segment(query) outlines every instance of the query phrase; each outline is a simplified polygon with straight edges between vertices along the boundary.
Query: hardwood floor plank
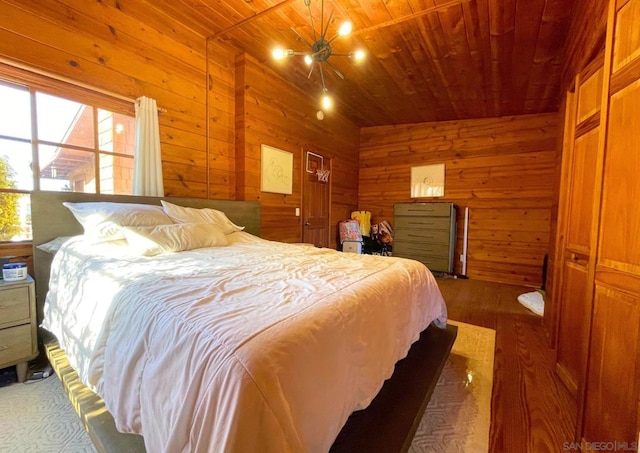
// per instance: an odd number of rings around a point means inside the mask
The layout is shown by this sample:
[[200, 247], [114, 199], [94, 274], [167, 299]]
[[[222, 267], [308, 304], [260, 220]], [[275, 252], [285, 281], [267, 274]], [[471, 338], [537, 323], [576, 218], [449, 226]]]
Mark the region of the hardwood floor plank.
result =
[[543, 329], [542, 318], [537, 316], [518, 303], [517, 298], [520, 294], [531, 292], [531, 288], [474, 280], [439, 278], [438, 283], [447, 303], [450, 318], [456, 320], [497, 330], [492, 401], [492, 416], [490, 434], [490, 452], [495, 453], [509, 452], [538, 453], [563, 451], [563, 443], [574, 441], [577, 407], [575, 401], [555, 373], [555, 353], [548, 345]]

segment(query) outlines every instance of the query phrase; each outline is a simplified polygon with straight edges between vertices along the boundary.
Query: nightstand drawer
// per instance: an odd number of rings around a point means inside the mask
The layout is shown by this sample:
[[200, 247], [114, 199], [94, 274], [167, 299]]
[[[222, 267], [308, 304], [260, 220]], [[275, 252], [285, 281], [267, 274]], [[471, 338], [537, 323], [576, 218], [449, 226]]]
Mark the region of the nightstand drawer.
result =
[[33, 358], [32, 332], [30, 324], [17, 326], [0, 330], [0, 367], [4, 364], [21, 360]]
[[8, 324], [17, 321], [23, 320], [28, 321], [30, 317], [30, 303], [29, 286], [20, 286], [15, 288], [8, 287], [0, 291], [0, 324]]

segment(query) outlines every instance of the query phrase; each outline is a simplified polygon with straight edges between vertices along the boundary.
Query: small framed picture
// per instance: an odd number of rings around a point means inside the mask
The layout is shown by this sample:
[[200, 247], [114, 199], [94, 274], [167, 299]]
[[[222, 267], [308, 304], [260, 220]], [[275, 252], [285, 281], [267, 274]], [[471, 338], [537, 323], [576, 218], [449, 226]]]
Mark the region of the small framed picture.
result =
[[445, 180], [445, 164], [439, 164], [411, 167], [411, 198], [440, 197], [444, 196]]

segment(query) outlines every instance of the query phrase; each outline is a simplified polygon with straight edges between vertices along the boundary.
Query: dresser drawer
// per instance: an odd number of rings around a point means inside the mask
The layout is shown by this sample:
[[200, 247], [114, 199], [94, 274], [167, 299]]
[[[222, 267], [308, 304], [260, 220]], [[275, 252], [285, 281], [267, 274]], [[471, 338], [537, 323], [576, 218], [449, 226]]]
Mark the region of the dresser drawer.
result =
[[451, 203], [400, 203], [394, 205], [394, 212], [395, 216], [425, 216], [448, 217], [451, 215]]
[[420, 231], [411, 229], [413, 230], [398, 230], [394, 236], [394, 242], [406, 242], [427, 243], [448, 244], [450, 239], [450, 232], [441, 230], [433, 231]]
[[409, 242], [394, 240], [394, 249], [393, 247], [394, 256], [404, 256], [409, 254], [414, 257], [425, 257], [423, 258], [439, 257], [448, 259], [450, 249], [448, 244], [435, 244], [423, 243]]
[[32, 332], [30, 324], [17, 326], [0, 330], [0, 368], [5, 364], [22, 360], [27, 360], [33, 357]]
[[437, 231], [444, 232], [445, 235], [443, 240], [448, 242], [450, 238], [449, 236], [451, 228], [451, 219], [448, 217], [417, 217], [401, 216], [399, 217], [395, 217], [395, 221], [394, 230], [404, 231], [402, 230], [420, 231], [418, 232]]
[[0, 325], [7, 324], [23, 320], [28, 321], [30, 317], [30, 301], [29, 286], [20, 286], [13, 288], [4, 288], [0, 293]]
[[[409, 253], [407, 254], [403, 254], [399, 257], [411, 259], [422, 262], [426, 266], [432, 271], [447, 272], [452, 272], [449, 268], [449, 262], [448, 258], [436, 257], [427, 257], [423, 255], [417, 256]], [[394, 256], [398, 257], [397, 256], [394, 250]]]

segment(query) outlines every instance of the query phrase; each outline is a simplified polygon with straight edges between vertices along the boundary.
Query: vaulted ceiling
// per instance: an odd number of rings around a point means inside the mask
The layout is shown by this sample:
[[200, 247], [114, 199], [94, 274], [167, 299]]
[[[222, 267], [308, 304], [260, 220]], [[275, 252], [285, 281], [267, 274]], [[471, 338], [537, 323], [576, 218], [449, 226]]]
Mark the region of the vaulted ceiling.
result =
[[[332, 44], [333, 54], [362, 49], [368, 54], [364, 62], [356, 64], [351, 59], [334, 55], [328, 61], [345, 76], [343, 81], [325, 64], [323, 70], [327, 88], [335, 99], [335, 107], [361, 127], [549, 112], [558, 110], [564, 42], [569, 28], [569, 17], [574, 0], [325, 0], [323, 17], [320, 0], [311, 0], [311, 9], [317, 32], [332, 12], [327, 36], [335, 35], [341, 21], [350, 20], [354, 26], [351, 35], [337, 38]], [[300, 56], [276, 62], [271, 56], [272, 50], [278, 46], [304, 52], [314, 40], [305, 0], [176, 0], [153, 5], [209, 39], [226, 42], [250, 54], [311, 96], [320, 98], [322, 86], [318, 69], [309, 76], [309, 69]]]

